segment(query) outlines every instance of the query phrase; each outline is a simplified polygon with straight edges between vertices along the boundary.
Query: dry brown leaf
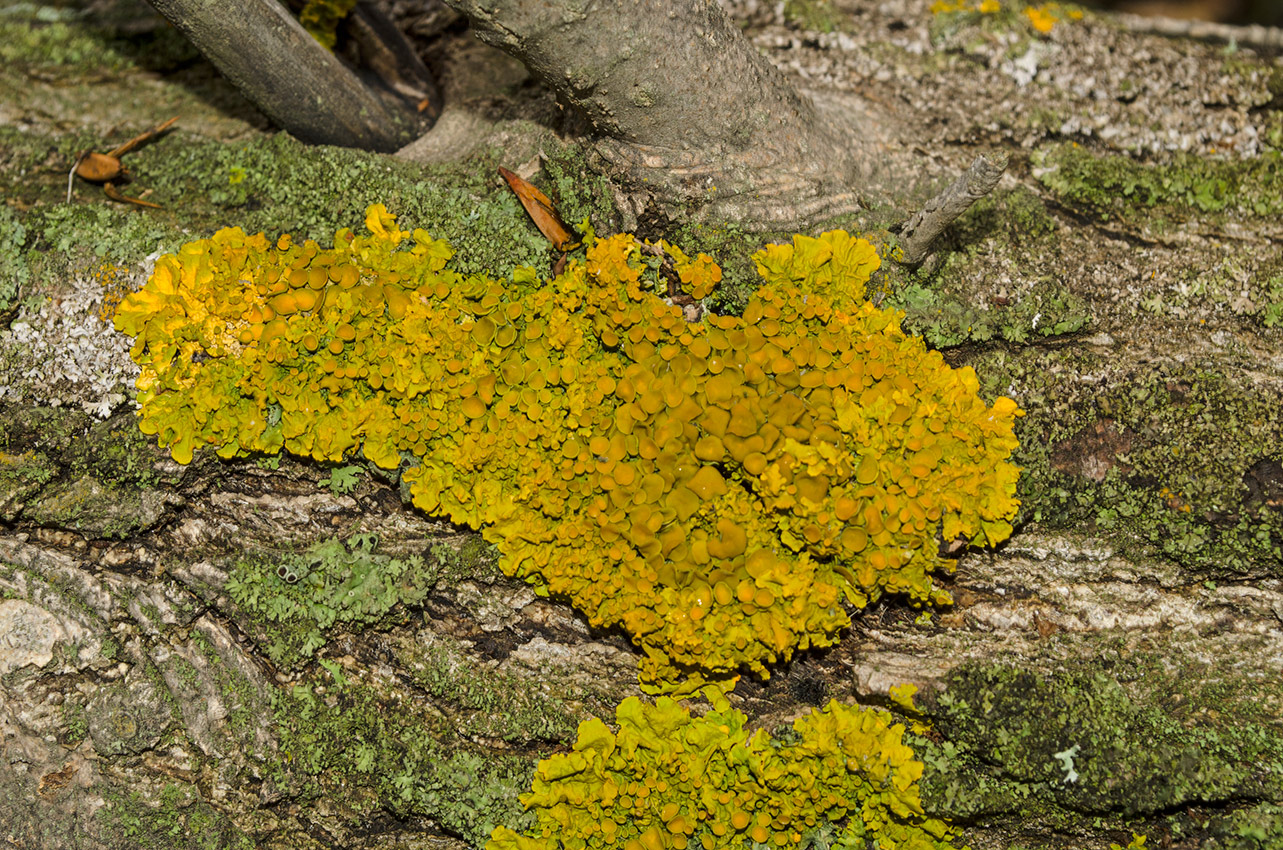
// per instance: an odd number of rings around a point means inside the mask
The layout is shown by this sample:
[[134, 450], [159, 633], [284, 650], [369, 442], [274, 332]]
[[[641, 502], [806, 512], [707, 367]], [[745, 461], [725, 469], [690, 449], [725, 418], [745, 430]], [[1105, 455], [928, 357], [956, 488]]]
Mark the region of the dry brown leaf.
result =
[[506, 181], [540, 231], [558, 251], [568, 251], [578, 246], [579, 240], [562, 221], [554, 208], [550, 199], [532, 184], [505, 168], [500, 167], [499, 171]]

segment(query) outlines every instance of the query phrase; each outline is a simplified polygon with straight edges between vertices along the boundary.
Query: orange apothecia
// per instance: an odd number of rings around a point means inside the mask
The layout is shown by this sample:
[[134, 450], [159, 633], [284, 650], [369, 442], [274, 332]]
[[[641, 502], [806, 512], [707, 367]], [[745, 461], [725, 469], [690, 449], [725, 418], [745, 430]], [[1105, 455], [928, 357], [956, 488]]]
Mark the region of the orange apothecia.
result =
[[[333, 462], [358, 455], [385, 469], [399, 469], [416, 507], [477, 529], [500, 550], [502, 569], [574, 604], [598, 627], [623, 626], [642, 650], [641, 682], [649, 692], [685, 693], [791, 656], [797, 649], [833, 643], [849, 619], [842, 602], [859, 607], [889, 591], [921, 604], [948, 599], [931, 578], [955, 564], [940, 554], [940, 541], [994, 544], [1010, 534], [1018, 469], [1009, 462], [1017, 405], [1006, 397], [986, 405], [970, 368], [954, 369], [901, 329], [899, 316], [865, 301], [865, 284], [879, 262], [872, 245], [840, 231], [768, 247], [754, 256], [763, 282], [741, 316], [713, 316], [691, 324], [648, 283], [632, 236], [592, 239], [552, 281], [520, 268], [508, 282], [451, 271], [452, 250], [423, 231], [403, 232], [381, 204], [367, 212], [367, 237], [340, 230], [332, 248], [227, 229], [160, 259], [147, 285], [120, 303], [115, 327], [135, 337], [141, 427], [186, 464], [200, 446], [226, 457], [282, 452]], [[721, 277], [714, 261], [666, 246], [690, 295], [705, 298]]]

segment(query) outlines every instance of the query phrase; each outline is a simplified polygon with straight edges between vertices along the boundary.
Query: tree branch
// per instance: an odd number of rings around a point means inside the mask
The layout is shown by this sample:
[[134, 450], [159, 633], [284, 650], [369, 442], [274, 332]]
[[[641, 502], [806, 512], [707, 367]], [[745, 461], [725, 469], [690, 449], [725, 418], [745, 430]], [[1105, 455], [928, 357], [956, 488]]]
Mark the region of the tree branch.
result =
[[150, 0], [151, 4], [189, 39], [222, 74], [279, 126], [305, 142], [392, 152], [415, 138], [422, 130], [413, 108], [383, 99], [306, 32], [282, 5], [272, 0], [241, 0], [235, 3], [212, 0]]

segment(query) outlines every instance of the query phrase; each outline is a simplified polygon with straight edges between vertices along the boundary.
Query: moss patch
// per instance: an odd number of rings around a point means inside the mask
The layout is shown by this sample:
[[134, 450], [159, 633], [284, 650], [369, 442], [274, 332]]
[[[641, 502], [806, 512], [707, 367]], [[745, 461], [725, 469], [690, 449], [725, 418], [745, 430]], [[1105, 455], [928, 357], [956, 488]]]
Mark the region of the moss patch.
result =
[[[1080, 349], [1049, 352], [987, 352], [973, 361], [986, 393], [1013, 393], [1027, 413], [1016, 426], [1020, 444], [1013, 458], [1023, 469], [1020, 485], [1023, 518], [1058, 528], [1082, 527], [1083, 522], [1109, 532], [1113, 541], [1138, 543], [1133, 554], [1159, 553], [1197, 572], [1198, 578], [1228, 578], [1279, 573], [1283, 557], [1283, 476], [1278, 465], [1283, 461], [1283, 410], [1269, 391], [1238, 383], [1215, 369], [1182, 364], [1144, 364], [1120, 373], [1103, 356]], [[1078, 380], [1082, 375], [1101, 376], [1090, 383]]]
[[129, 413], [101, 421], [77, 410], [0, 405], [0, 514], [10, 521], [20, 518], [75, 529], [100, 537], [122, 537], [155, 523], [166, 501], [152, 489], [161, 480], [153, 465], [160, 456], [146, 437], [138, 432]]
[[1106, 671], [1101, 667], [1044, 675], [993, 664], [967, 664], [951, 674], [945, 691], [921, 703], [946, 742], [915, 741], [914, 748], [929, 766], [921, 786], [927, 811], [942, 809], [963, 820], [1006, 815], [1076, 830], [1084, 826], [1084, 815], [1091, 815], [1096, 827], [1122, 828], [1140, 818], [1160, 817], [1183, 806], [1277, 799], [1283, 788], [1283, 738], [1276, 729], [1234, 713], [1240, 703], [1217, 691], [1196, 691], [1165, 675], [1125, 688], [1119, 681], [1149, 669], [1143, 664]]

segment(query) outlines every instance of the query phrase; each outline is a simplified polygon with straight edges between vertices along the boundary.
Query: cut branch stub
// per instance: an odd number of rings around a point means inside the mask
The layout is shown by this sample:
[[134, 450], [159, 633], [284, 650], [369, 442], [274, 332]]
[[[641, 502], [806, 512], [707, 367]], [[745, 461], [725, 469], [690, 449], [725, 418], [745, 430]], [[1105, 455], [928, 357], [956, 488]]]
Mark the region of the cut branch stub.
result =
[[946, 227], [960, 216], [977, 200], [992, 191], [1008, 164], [1005, 153], [991, 156], [979, 155], [967, 170], [946, 189], [928, 202], [920, 211], [908, 219], [901, 227], [898, 262], [910, 267], [916, 267], [925, 260], [933, 243]]

